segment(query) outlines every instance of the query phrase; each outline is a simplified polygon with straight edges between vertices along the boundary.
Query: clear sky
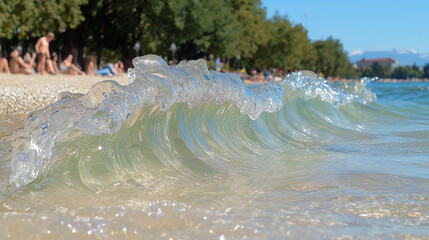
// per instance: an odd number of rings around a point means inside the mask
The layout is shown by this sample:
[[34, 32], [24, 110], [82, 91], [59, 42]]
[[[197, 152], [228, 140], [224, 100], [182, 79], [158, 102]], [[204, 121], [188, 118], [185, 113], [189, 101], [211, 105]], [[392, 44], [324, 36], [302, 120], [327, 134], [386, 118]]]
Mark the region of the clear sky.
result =
[[301, 24], [307, 29], [310, 39], [315, 40], [325, 39], [330, 36], [341, 41], [345, 50], [350, 52], [354, 50], [399, 50], [412, 49], [424, 53], [429, 53], [429, 0], [262, 0], [262, 4], [266, 9], [268, 19], [277, 13], [280, 15], [285, 16], [294, 24]]

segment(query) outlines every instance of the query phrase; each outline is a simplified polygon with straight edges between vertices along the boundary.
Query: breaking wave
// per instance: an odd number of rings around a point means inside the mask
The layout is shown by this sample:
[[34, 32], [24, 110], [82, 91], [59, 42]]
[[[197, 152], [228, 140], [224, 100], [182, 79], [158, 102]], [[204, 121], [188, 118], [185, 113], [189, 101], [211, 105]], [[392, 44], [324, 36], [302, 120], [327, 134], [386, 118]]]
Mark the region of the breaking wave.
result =
[[149, 55], [133, 59], [134, 68], [128, 70], [129, 85], [123, 86], [114, 81], [107, 80], [94, 85], [87, 94], [62, 93], [56, 102], [39, 111], [31, 113], [27, 118], [23, 128], [2, 141], [2, 150], [0, 187], [16, 189], [48, 177], [61, 180], [71, 184], [81, 184], [92, 189], [119, 184], [130, 186], [160, 184], [160, 179], [181, 178], [188, 180], [199, 174], [209, 174], [214, 171], [229, 174], [239, 174], [244, 169], [252, 167], [252, 159], [262, 159], [266, 156], [286, 156], [293, 153], [298, 146], [317, 148], [332, 141], [332, 136], [341, 136], [343, 132], [359, 131], [358, 111], [365, 111], [357, 106], [373, 101], [376, 97], [365, 85], [365, 80], [335, 86], [311, 72], [305, 71], [290, 74], [280, 82], [246, 86], [236, 75], [209, 71], [204, 60], [184, 61], [175, 66], [169, 66], [158, 56]]

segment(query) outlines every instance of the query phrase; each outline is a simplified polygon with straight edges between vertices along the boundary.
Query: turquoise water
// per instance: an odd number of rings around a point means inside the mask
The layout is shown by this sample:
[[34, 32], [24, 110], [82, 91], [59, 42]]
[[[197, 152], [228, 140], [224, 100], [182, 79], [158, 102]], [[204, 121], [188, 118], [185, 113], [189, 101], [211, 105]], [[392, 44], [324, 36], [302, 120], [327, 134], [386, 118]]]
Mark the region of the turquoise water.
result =
[[[207, 71], [204, 61], [183, 62], [175, 67], [169, 67], [155, 55], [134, 59], [135, 68], [129, 71], [130, 85], [122, 86], [110, 81], [95, 85], [87, 95], [63, 94], [63, 99], [27, 117], [24, 127], [3, 138], [1, 145], [0, 176], [0, 236], [73, 239], [77, 238], [166, 239], [224, 239], [345, 238], [349, 237], [384, 238], [429, 237], [429, 82], [379, 83], [368, 80], [332, 85], [308, 71], [291, 74], [281, 82], [245, 87], [235, 75]], [[0, 132], [12, 128], [1, 125]]]

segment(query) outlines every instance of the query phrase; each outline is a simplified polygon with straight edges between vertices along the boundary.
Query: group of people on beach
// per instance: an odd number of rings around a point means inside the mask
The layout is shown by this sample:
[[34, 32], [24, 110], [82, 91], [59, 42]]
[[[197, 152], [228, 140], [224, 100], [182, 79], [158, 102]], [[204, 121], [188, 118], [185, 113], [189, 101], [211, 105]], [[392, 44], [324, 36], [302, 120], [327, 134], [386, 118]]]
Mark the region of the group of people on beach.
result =
[[95, 63], [95, 59], [93, 56], [89, 56], [83, 70], [80, 66], [73, 64], [73, 55], [70, 54], [59, 63], [57, 54], [54, 52], [51, 56], [49, 48], [49, 43], [55, 39], [54, 33], [50, 32], [47, 35], [40, 38], [35, 45], [35, 52], [31, 54], [26, 52], [23, 57], [18, 49], [13, 49], [9, 55], [9, 60], [6, 58], [0, 58], [0, 73], [24, 74], [28, 75], [36, 73], [36, 72], [43, 75], [50, 74], [84, 75], [94, 76], [96, 75], [107, 76], [111, 77], [116, 75], [121, 76], [124, 70], [124, 66], [122, 62], [118, 61], [115, 63], [108, 63], [105, 68], [98, 70]]

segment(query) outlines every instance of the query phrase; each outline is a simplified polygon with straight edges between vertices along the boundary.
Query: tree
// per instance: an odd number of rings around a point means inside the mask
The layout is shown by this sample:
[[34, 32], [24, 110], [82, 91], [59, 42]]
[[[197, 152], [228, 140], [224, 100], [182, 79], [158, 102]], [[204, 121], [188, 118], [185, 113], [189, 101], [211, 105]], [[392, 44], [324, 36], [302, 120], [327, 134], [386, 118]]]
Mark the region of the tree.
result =
[[41, 36], [45, 35], [48, 30], [56, 33], [56, 40], [51, 46], [63, 54], [74, 54], [80, 65], [84, 66], [86, 55], [96, 54], [99, 68], [102, 60], [113, 61], [123, 59], [125, 67], [129, 67], [135, 54], [133, 49], [136, 43], [140, 45], [141, 54], [152, 53], [169, 56], [172, 52], [168, 49], [173, 41], [177, 46], [177, 55], [179, 59], [194, 59], [211, 54], [233, 60], [237, 54], [241, 55], [243, 65], [261, 69], [271, 67], [293, 70], [298, 69], [323, 70], [329, 75], [345, 75], [353, 73], [352, 65], [348, 62], [341, 45], [338, 40], [329, 39], [312, 44], [303, 26], [291, 24], [287, 17], [277, 16], [267, 20], [260, 0], [131, 0], [125, 1], [103, 0], [0, 0], [0, 41], [4, 54], [9, 51], [11, 44], [20, 45], [26, 50]]
[[269, 38], [269, 36], [265, 34], [264, 30], [265, 26], [265, 12], [263, 8], [261, 8], [261, 4], [260, 0], [232, 0], [233, 13], [239, 26], [238, 34], [239, 38], [238, 39], [237, 54], [240, 54], [244, 59], [253, 58], [259, 47], [265, 44]]
[[373, 72], [372, 68], [368, 67], [370, 68], [361, 69], [360, 72], [360, 77], [374, 77], [377, 75]]
[[36, 11], [33, 1], [27, 0], [21, 0], [23, 1], [15, 0], [10, 1], [6, 0], [0, 0], [0, 42], [2, 46], [3, 55], [7, 55], [7, 52], [10, 52], [12, 38], [16, 43], [20, 39], [27, 37], [27, 32], [35, 28], [34, 21], [34, 11]]
[[422, 77], [425, 78], [429, 78], [429, 64], [426, 64], [423, 69], [423, 72]]
[[89, 20], [94, 22], [92, 31], [97, 41], [98, 46], [104, 46], [96, 52], [102, 56], [102, 49], [108, 49], [119, 53], [124, 61], [125, 67], [130, 66], [134, 53], [133, 47], [138, 41], [144, 54], [153, 53], [164, 55], [170, 54], [169, 47], [173, 41], [177, 44], [179, 57], [191, 59], [202, 56], [202, 53], [208, 52], [227, 57], [233, 56], [236, 52], [237, 41], [238, 37], [237, 32], [238, 26], [234, 18], [230, 3], [225, 0], [216, 1], [204, 0], [187, 1], [183, 0], [179, 1], [173, 0], [166, 1], [158, 0], [133, 0], [129, 1], [99, 0], [102, 4], [96, 5], [98, 10]]
[[34, 25], [31, 31], [26, 31], [26, 34], [35, 37], [41, 36], [50, 31], [58, 32], [67, 29], [73, 29], [77, 27], [84, 19], [81, 9], [81, 5], [87, 3], [87, 0], [33, 0], [35, 9], [35, 15], [32, 19]]
[[410, 78], [421, 78], [423, 74], [420, 70], [419, 68], [415, 63], [410, 69], [409, 67], [408, 76]]
[[389, 69], [388, 69], [384, 67], [379, 63], [377, 62], [375, 62], [371, 64], [371, 68], [374, 75], [375, 76], [379, 77], [384, 78], [389, 76]]
[[34, 7], [31, 1], [14, 1], [0, 0], [0, 38], [4, 38], [9, 39], [17, 35], [23, 35], [27, 29], [29, 29], [33, 27], [32, 21], [28, 21], [28, 17], [33, 16], [32, 12]]
[[321, 40], [313, 43], [317, 56], [316, 65], [316, 69], [319, 70], [328, 76], [333, 76], [354, 77], [355, 73], [354, 69], [352, 65], [348, 60], [347, 56], [343, 49], [342, 45], [339, 40], [329, 37], [328, 39], [323, 41]]
[[391, 76], [392, 76], [392, 78], [400, 79], [417, 78], [421, 78], [423, 74], [419, 69], [418, 67], [414, 65], [415, 66], [409, 67], [411, 66], [401, 66], [396, 68], [393, 72]]
[[131, 65], [131, 61], [134, 56], [134, 52], [133, 48], [136, 43], [140, 41], [143, 52], [149, 52], [151, 49], [151, 42], [156, 42], [157, 38], [158, 29], [164, 29], [168, 23], [158, 24], [159, 19], [164, 19], [162, 13], [165, 11], [166, 3], [160, 0], [151, 0], [141, 1], [137, 0], [127, 1], [120, 1], [108, 0], [106, 4], [108, 5], [106, 12], [104, 29], [100, 29], [99, 36], [104, 36], [103, 40], [105, 47], [121, 53], [125, 66], [128, 67]]
[[173, 25], [172, 31], [168, 33], [169, 40], [178, 43], [178, 55], [191, 59], [203, 55], [199, 53], [210, 53], [226, 57], [233, 57], [237, 52], [238, 34], [239, 26], [232, 12], [232, 7], [229, 1], [225, 0], [214, 1], [210, 0], [181, 1], [169, 0], [168, 5], [172, 14], [168, 16], [168, 21], [172, 21]]
[[76, 28], [84, 19], [81, 12], [80, 6], [86, 2], [86, 0], [0, 0], [0, 38], [3, 51], [9, 51], [11, 46], [11, 41], [15, 44], [19, 44], [32, 38], [44, 36], [49, 31], [58, 32], [68, 28], [71, 29]]
[[307, 36], [307, 31], [300, 25], [292, 26], [290, 22], [286, 18], [278, 16], [276, 16], [271, 20], [267, 21], [265, 24], [265, 34], [270, 37], [265, 45], [259, 47], [258, 53], [255, 56], [255, 65], [260, 68], [269, 66], [270, 67], [280, 68], [293, 70], [296, 69], [311, 69], [314, 63], [316, 56], [310, 41]]

